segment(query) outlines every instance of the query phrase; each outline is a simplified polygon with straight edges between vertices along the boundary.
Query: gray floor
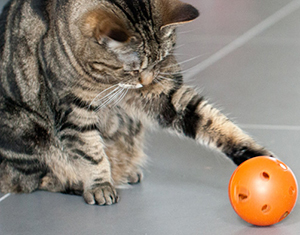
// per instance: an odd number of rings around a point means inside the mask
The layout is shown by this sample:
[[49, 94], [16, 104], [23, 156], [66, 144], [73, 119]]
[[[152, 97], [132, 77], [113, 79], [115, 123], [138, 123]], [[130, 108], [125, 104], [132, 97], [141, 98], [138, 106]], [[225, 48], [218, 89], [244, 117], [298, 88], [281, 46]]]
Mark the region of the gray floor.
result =
[[[201, 17], [193, 23], [180, 27], [178, 56], [181, 61], [196, 57], [194, 60], [183, 63], [188, 83], [198, 86], [207, 97], [261, 143], [277, 154], [294, 172], [300, 180], [300, 150], [298, 146], [300, 140], [300, 0], [188, 0], [201, 10]], [[270, 227], [261, 228], [252, 226], [241, 220], [232, 209], [227, 194], [227, 185], [235, 166], [221, 155], [195, 143], [159, 132], [149, 134], [147, 152], [150, 158], [143, 183], [128, 189], [119, 190], [121, 199], [118, 204], [109, 207], [87, 206], [81, 197], [43, 192], [38, 192], [27, 195], [0, 195], [0, 235], [101, 234], [211, 234], [257, 234], [283, 234], [287, 235], [298, 234], [300, 230], [300, 210], [298, 202], [292, 214], [282, 222]]]

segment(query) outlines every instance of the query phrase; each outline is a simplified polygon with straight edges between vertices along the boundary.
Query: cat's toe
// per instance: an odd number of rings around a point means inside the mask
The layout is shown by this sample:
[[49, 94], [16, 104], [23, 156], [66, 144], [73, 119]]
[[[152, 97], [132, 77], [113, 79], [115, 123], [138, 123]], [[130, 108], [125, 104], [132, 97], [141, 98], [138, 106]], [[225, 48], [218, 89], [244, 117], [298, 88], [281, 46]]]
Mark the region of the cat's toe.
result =
[[137, 170], [136, 172], [131, 173], [128, 177], [128, 183], [131, 184], [136, 184], [141, 182], [143, 178], [143, 172], [141, 170]]
[[93, 205], [95, 204], [100, 205], [111, 205], [118, 202], [119, 198], [115, 189], [112, 185], [111, 183], [107, 182], [105, 183], [97, 184], [92, 187], [91, 189], [84, 191], [83, 196], [86, 203]]

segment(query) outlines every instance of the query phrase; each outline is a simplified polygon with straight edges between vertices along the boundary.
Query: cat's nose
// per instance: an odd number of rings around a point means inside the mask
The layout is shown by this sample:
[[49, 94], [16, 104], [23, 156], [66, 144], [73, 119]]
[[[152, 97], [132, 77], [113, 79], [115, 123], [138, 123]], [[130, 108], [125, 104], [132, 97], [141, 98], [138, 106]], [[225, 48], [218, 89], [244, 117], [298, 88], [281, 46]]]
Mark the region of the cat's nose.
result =
[[151, 84], [154, 79], [154, 73], [151, 71], [146, 71], [148, 70], [144, 71], [141, 74], [140, 79], [140, 83], [145, 86]]

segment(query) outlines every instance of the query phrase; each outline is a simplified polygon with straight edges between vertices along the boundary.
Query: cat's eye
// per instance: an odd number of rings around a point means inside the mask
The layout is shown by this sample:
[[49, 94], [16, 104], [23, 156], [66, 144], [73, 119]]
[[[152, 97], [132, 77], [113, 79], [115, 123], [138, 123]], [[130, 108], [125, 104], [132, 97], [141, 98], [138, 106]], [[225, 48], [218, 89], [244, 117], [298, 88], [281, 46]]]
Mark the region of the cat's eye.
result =
[[139, 74], [139, 70], [134, 70], [130, 72], [132, 74], [130, 75], [137, 76]]

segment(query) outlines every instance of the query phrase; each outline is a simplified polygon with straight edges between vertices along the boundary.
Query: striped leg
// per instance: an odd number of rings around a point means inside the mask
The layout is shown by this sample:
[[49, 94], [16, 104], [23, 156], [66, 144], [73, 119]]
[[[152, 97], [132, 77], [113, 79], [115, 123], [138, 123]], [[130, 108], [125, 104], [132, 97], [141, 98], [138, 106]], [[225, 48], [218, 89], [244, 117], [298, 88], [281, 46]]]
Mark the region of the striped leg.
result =
[[271, 155], [271, 153], [258, 144], [225, 116], [220, 111], [208, 104], [206, 100], [196, 92], [193, 88], [183, 85], [182, 85], [175, 89], [170, 90], [168, 94], [162, 93], [158, 96], [160, 100], [144, 102], [144, 103], [152, 105], [142, 107], [149, 115], [155, 111], [157, 112], [151, 117], [156, 120], [162, 127], [172, 129], [181, 134], [194, 139], [199, 142], [205, 144], [222, 152], [235, 162], [238, 165], [250, 158], [263, 155]]
[[175, 92], [171, 100], [173, 106], [176, 112], [180, 114], [173, 122], [173, 126], [180, 132], [198, 141], [208, 145], [213, 148], [216, 148], [225, 154], [238, 165], [250, 158], [263, 155], [271, 155], [271, 153], [258, 144], [218, 110], [210, 105], [199, 95], [192, 89], [184, 86]]
[[51, 155], [45, 158], [46, 164], [50, 172], [41, 180], [40, 189], [52, 191], [59, 191], [69, 193], [82, 194], [86, 202], [90, 204], [109, 205], [117, 202], [118, 197], [111, 178], [111, 170], [109, 160], [105, 153], [103, 142], [96, 124], [98, 120], [95, 113], [83, 110], [78, 110], [73, 107], [73, 109], [70, 108], [60, 112], [61, 116], [57, 120], [57, 130], [56, 134], [57, 142], [56, 147], [52, 146], [50, 150]]
[[[70, 165], [74, 170], [76, 180], [72, 182], [67, 178], [65, 190], [67, 192], [72, 192], [77, 191], [82, 187], [83, 194], [82, 194], [85, 200], [88, 204], [109, 205], [118, 202], [118, 197], [111, 178], [111, 172], [110, 163], [104, 151], [104, 146], [98, 131], [94, 130], [84, 131], [69, 130], [64, 132], [61, 138], [66, 152], [68, 156], [67, 163], [66, 163], [61, 159], [57, 162], [52, 162], [54, 168], [57, 169], [58, 165], [62, 165], [64, 169], [66, 164]], [[71, 174], [67, 174], [68, 177]]]

